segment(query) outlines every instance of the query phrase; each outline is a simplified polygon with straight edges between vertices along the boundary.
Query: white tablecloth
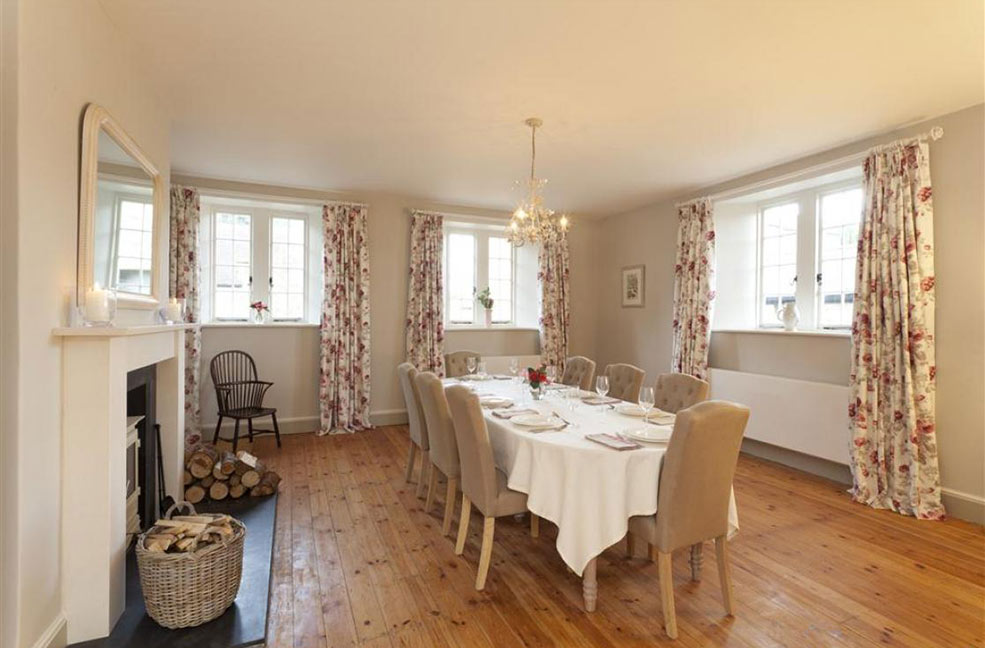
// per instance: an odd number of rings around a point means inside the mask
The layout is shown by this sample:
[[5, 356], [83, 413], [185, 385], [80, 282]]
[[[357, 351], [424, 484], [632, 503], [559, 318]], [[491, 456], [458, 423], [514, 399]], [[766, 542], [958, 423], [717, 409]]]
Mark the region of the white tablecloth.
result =
[[[624, 451], [613, 450], [586, 439], [584, 435], [602, 432], [621, 432], [649, 425], [604, 407], [586, 405], [574, 398], [575, 410], [569, 409], [569, 402], [553, 391], [543, 401], [532, 401], [527, 387], [507, 380], [465, 381], [480, 394], [508, 396], [520, 405], [548, 414], [556, 412], [573, 424], [563, 430], [534, 433], [484, 410], [497, 466], [507, 474], [509, 488], [528, 494], [528, 510], [558, 525], [557, 549], [565, 563], [580, 576], [589, 561], [626, 536], [630, 516], [655, 514], [657, 507], [658, 472], [667, 446], [663, 444], [645, 444], [643, 449]], [[739, 529], [734, 495], [729, 508], [729, 536]], [[451, 378], [446, 384], [458, 382]]]

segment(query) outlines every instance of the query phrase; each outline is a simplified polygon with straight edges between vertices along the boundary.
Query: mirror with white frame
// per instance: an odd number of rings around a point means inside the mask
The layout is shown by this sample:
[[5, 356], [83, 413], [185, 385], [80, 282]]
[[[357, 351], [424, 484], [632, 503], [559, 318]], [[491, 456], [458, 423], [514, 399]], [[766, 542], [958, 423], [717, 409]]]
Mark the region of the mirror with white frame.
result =
[[135, 142], [104, 109], [91, 104], [86, 110], [83, 127], [83, 145], [80, 202], [79, 294], [83, 295], [93, 287], [111, 288], [117, 291], [119, 306], [135, 308], [154, 308], [160, 303], [161, 291], [158, 268], [162, 260], [158, 246], [163, 200], [163, 188], [160, 174]]

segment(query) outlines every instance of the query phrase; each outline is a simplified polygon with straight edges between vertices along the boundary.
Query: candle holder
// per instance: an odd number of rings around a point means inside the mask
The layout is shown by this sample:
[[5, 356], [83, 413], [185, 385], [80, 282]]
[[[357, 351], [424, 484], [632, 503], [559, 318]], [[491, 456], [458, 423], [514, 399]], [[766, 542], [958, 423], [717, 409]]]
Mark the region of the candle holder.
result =
[[101, 288], [99, 284], [95, 284], [86, 293], [80, 309], [84, 327], [110, 327], [114, 326], [117, 309], [117, 291], [112, 288]]
[[185, 298], [170, 298], [169, 302], [160, 309], [160, 317], [163, 322], [170, 325], [184, 322]]

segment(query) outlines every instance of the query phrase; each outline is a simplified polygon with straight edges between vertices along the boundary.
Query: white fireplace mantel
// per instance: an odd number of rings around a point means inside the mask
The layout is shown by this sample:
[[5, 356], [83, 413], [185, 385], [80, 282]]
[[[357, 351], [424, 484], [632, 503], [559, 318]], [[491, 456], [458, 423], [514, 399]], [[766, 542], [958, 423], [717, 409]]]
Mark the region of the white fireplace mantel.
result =
[[62, 482], [63, 519], [62, 536], [63, 594], [69, 643], [108, 636], [125, 607], [126, 501], [126, 416], [127, 372], [156, 364], [156, 413], [161, 429], [165, 479], [168, 495], [181, 499], [184, 424], [184, 331], [197, 326], [181, 324], [100, 328], [56, 328], [52, 334], [61, 340], [63, 408], [62, 415], [63, 461]]

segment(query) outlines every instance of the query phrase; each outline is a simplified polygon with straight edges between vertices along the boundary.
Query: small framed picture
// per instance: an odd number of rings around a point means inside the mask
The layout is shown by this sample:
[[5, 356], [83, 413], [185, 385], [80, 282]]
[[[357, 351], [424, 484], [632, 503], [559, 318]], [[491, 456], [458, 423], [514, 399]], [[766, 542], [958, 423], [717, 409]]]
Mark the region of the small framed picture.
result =
[[621, 273], [621, 307], [643, 307], [645, 304], [645, 265], [623, 266]]

